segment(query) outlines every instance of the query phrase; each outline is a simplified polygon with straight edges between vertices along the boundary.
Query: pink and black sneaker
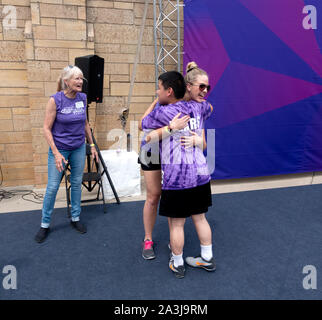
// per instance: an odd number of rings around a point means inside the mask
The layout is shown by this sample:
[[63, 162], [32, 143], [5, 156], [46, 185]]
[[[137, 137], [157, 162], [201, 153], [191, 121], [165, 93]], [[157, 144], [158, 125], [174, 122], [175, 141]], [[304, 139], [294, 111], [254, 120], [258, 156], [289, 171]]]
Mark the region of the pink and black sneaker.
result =
[[155, 258], [156, 256], [154, 252], [153, 246], [154, 244], [152, 240], [146, 239], [148, 240], [143, 241], [142, 246], [143, 247], [142, 252], [142, 257], [147, 260], [150, 260]]

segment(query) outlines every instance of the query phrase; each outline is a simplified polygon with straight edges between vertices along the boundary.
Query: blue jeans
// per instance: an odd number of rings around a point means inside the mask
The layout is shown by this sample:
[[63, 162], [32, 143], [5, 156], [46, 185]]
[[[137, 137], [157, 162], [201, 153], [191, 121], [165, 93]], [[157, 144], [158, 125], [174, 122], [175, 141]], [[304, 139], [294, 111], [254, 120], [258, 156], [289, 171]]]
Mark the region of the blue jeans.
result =
[[[71, 187], [71, 217], [72, 221], [79, 221], [79, 218], [81, 210], [81, 192], [82, 180], [85, 163], [86, 151], [85, 143], [80, 147], [73, 150], [58, 150], [68, 162], [69, 161], [71, 173], [70, 179]], [[48, 158], [48, 182], [45, 197], [43, 202], [42, 215], [41, 227], [48, 228], [50, 223], [52, 213], [54, 208], [56, 197], [60, 184], [63, 173], [63, 171], [59, 172], [56, 167], [55, 163], [55, 159], [51, 149], [49, 147]]]

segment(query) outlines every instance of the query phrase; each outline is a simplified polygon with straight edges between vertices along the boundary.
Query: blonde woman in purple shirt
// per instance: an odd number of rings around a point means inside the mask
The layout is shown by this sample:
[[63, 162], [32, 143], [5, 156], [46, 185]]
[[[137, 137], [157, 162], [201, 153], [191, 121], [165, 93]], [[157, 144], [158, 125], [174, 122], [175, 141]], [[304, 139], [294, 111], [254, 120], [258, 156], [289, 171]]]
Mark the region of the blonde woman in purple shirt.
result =
[[81, 202], [81, 187], [84, 168], [86, 151], [85, 135], [90, 143], [92, 156], [98, 161], [98, 155], [94, 144], [93, 143], [90, 127], [86, 117], [87, 100], [86, 94], [82, 93], [83, 77], [82, 71], [77, 66], [68, 66], [63, 69], [58, 81], [57, 93], [51, 96], [47, 104], [43, 128], [45, 138], [49, 146], [48, 159], [48, 181], [42, 211], [41, 227], [34, 239], [39, 243], [43, 242], [48, 235], [51, 217], [54, 207], [56, 196], [67, 161], [69, 161], [71, 173], [71, 226], [81, 233], [86, 233], [86, 227], [80, 222]]
[[[205, 215], [211, 203], [210, 177], [205, 158], [202, 151], [205, 147], [204, 122], [210, 115], [213, 108], [204, 98], [210, 88], [206, 72], [198, 68], [195, 63], [188, 63], [186, 79], [188, 92], [192, 100], [186, 103], [178, 102], [153, 111], [142, 120], [142, 128], [147, 129], [161, 128], [147, 135], [147, 141], [154, 141], [162, 137], [161, 158], [163, 178], [162, 191], [159, 214], [169, 217], [171, 253], [169, 266], [178, 278], [184, 277], [185, 271], [183, 257], [184, 235], [185, 218], [191, 216], [196, 228], [201, 247], [201, 254], [197, 257], [186, 257], [187, 264], [193, 267], [202, 268], [208, 271], [214, 271], [216, 267], [212, 251], [212, 232]], [[189, 125], [183, 130], [176, 131], [169, 129], [169, 121], [179, 112], [190, 117]]]

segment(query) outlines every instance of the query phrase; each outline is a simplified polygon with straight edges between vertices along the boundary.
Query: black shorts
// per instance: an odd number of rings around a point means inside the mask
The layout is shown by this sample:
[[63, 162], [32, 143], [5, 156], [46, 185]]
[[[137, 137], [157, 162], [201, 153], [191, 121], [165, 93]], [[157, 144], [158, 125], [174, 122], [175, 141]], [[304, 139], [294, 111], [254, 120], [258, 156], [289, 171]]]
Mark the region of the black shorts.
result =
[[[144, 164], [140, 161], [140, 157], [138, 158], [138, 162], [141, 166], [141, 169], [144, 171], [154, 171], [161, 170], [161, 166], [160, 155], [159, 158], [159, 163], [152, 163]], [[147, 152], [147, 154], [150, 158], [151, 156], [151, 152]]]
[[161, 165], [159, 164], [153, 164], [145, 165], [141, 163], [141, 169], [144, 171], [156, 171], [161, 170]]
[[200, 214], [208, 212], [208, 207], [212, 206], [212, 200], [210, 182], [207, 183], [203, 185], [192, 188], [187, 189], [175, 190], [162, 190], [160, 203], [159, 210], [159, 215], [174, 218], [186, 218], [192, 215]]

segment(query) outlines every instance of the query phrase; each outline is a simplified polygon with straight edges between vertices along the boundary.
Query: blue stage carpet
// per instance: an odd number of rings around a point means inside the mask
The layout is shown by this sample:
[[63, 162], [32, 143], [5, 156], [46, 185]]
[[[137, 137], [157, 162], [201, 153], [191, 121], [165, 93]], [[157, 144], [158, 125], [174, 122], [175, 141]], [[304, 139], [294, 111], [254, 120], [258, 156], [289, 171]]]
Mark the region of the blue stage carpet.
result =
[[[187, 267], [186, 278], [179, 280], [174, 277], [168, 267], [168, 227], [166, 218], [158, 217], [154, 235], [157, 257], [154, 261], [145, 261], [141, 256], [141, 243], [143, 236], [142, 212], [143, 202], [133, 202], [108, 205], [108, 213], [104, 214], [101, 206], [83, 206], [82, 217], [88, 228], [88, 232], [83, 236], [72, 229], [66, 216], [66, 209], [56, 209], [54, 213], [49, 238], [42, 244], [37, 244], [33, 239], [40, 225], [41, 211], [0, 214], [0, 271], [7, 265], [14, 265], [17, 270], [17, 290], [5, 290], [2, 286], [2, 281], [6, 275], [0, 272], [0, 299], [190, 299], [322, 299], [322, 281], [319, 273], [322, 269], [322, 185], [213, 195], [213, 206], [207, 215], [213, 230], [214, 252], [217, 263], [217, 271], [212, 273]], [[199, 244], [192, 222], [188, 218], [185, 229], [186, 239], [184, 255], [197, 255], [199, 251]], [[317, 271], [317, 290], [304, 290], [303, 285], [303, 268], [307, 265], [314, 265]]]

